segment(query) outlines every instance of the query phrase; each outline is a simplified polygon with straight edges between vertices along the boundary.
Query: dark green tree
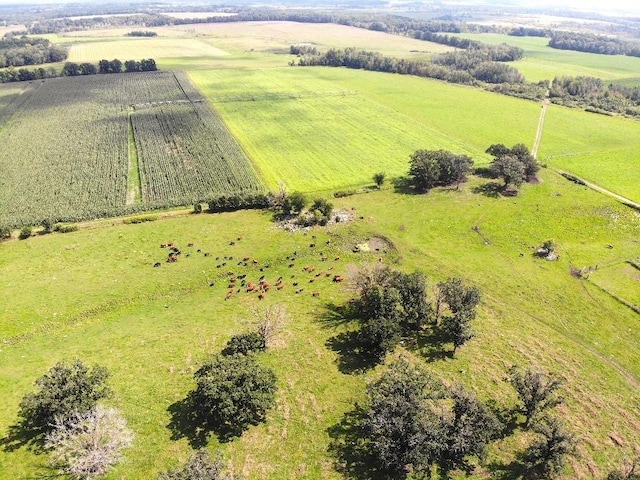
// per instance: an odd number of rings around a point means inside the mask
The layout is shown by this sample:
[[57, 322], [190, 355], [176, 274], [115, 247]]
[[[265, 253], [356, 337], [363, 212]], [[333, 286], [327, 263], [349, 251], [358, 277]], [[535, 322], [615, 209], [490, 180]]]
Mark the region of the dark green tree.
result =
[[562, 472], [565, 466], [567, 456], [575, 455], [577, 452], [577, 441], [575, 437], [560, 419], [555, 417], [547, 417], [534, 426], [534, 431], [540, 435], [540, 438], [532, 443], [526, 453], [526, 465], [531, 471], [538, 472], [547, 477]]
[[426, 406], [429, 401], [442, 398], [443, 390], [440, 382], [405, 359], [401, 358], [392, 363], [380, 379], [368, 385], [366, 413], [362, 426], [364, 435], [372, 454], [382, 469], [405, 476], [408, 468], [426, 471], [432, 463], [438, 459], [446, 445], [446, 436], [444, 427], [438, 416]]
[[36, 392], [26, 395], [21, 402], [19, 415], [23, 420], [22, 426], [37, 433], [52, 430], [56, 417], [66, 418], [75, 413], [85, 413], [93, 409], [98, 401], [111, 395], [111, 391], [107, 384], [108, 372], [105, 368], [97, 365], [91, 368], [87, 367], [79, 359], [70, 364], [62, 363], [56, 364], [48, 373], [36, 380], [35, 384], [40, 389]]
[[78, 76], [80, 73], [79, 65], [77, 63], [71, 62], [66, 62], [63, 67], [62, 70], [62, 75], [65, 76]]
[[290, 195], [286, 195], [282, 202], [282, 211], [284, 215], [298, 214], [302, 212], [305, 207], [307, 202], [306, 198], [303, 193], [299, 192], [292, 192]]
[[268, 410], [274, 405], [276, 387], [276, 376], [272, 370], [259, 365], [253, 355], [234, 354], [226, 356], [220, 355], [214, 357], [193, 374], [198, 387], [192, 392], [191, 398], [200, 418], [205, 422], [205, 427], [213, 428], [223, 439], [238, 436], [251, 425], [255, 425], [264, 421]]
[[457, 186], [466, 179], [466, 176], [470, 173], [473, 162], [471, 158], [464, 155], [457, 155], [444, 150], [433, 151], [419, 150], [411, 154], [410, 161], [409, 177], [410, 176], [415, 189], [420, 192], [425, 192], [434, 187], [440, 185], [451, 185], [456, 184]]
[[95, 65], [90, 63], [82, 63], [78, 66], [80, 75], [92, 75], [97, 73], [97, 69]]
[[495, 158], [490, 166], [495, 176], [503, 178], [505, 187], [512, 185], [517, 188], [526, 180], [525, 165], [512, 155], [506, 155]]
[[109, 60], [104, 59], [99, 61], [98, 65], [98, 69], [99, 73], [104, 74], [109, 73], [110, 68], [110, 64]]
[[471, 326], [472, 317], [470, 317], [468, 312], [464, 311], [449, 316], [445, 316], [442, 321], [442, 329], [449, 339], [453, 344], [453, 354], [454, 356], [458, 348], [466, 343], [474, 337], [475, 335]]
[[378, 188], [379, 189], [381, 188], [384, 182], [386, 177], [386, 173], [382, 172], [379, 172], [374, 174], [372, 178], [374, 182]]
[[439, 465], [444, 472], [457, 468], [467, 470], [471, 469], [469, 458], [475, 457], [483, 460], [488, 445], [496, 437], [502, 426], [490, 409], [471, 392], [458, 385], [449, 392], [453, 405], [450, 415], [442, 418], [447, 430], [447, 448], [443, 450]]
[[547, 374], [539, 369], [522, 369], [514, 366], [509, 371], [509, 381], [516, 391], [521, 403], [519, 410], [525, 417], [524, 427], [528, 428], [537, 417], [544, 412], [562, 403], [563, 399], [558, 392], [562, 385], [562, 381]]
[[7, 239], [11, 237], [12, 232], [11, 228], [10, 228], [6, 226], [0, 226], [0, 240], [2, 240]]
[[[443, 282], [438, 283], [439, 306], [442, 307], [443, 303], [447, 305], [452, 314], [456, 315], [461, 312], [466, 312], [467, 316], [471, 319], [475, 318], [477, 305], [481, 302], [481, 292], [479, 288], [465, 285], [463, 279], [458, 277], [452, 277]], [[437, 315], [441, 314], [438, 310]]]

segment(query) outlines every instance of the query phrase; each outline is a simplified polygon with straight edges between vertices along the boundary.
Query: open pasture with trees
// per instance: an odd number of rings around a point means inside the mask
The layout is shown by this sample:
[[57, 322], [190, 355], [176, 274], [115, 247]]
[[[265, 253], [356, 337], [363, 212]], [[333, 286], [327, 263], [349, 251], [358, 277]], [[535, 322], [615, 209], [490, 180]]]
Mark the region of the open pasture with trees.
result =
[[[565, 478], [600, 479], [636, 446], [640, 413], [637, 402], [638, 362], [637, 314], [600, 289], [571, 275], [571, 267], [619, 263], [640, 257], [636, 240], [639, 230], [636, 212], [543, 169], [539, 174], [542, 184], [525, 184], [517, 198], [497, 198], [474, 193], [488, 180], [473, 178], [458, 190], [434, 189], [427, 195], [402, 195], [386, 190], [334, 200], [335, 207], [355, 212], [355, 222], [296, 232], [274, 229], [269, 213], [247, 211], [212, 215], [202, 214], [135, 225], [109, 226], [3, 244], [0, 285], [5, 293], [2, 310], [4, 340], [0, 360], [1, 435], [16, 422], [20, 398], [35, 389], [31, 383], [59, 361], [80, 358], [88, 365], [105, 365], [114, 397], [106, 403], [118, 407], [136, 437], [107, 478], [151, 478], [187, 460], [201, 440], [181, 419], [186, 396], [196, 388], [194, 373], [232, 337], [254, 328], [252, 309], [281, 304], [287, 314], [282, 329], [258, 362], [274, 371], [278, 380], [275, 402], [264, 423], [249, 427], [242, 435], [224, 444], [213, 432], [206, 440], [210, 452], [220, 449], [235, 472], [250, 478], [352, 478], [331, 446], [347, 428], [343, 414], [366, 399], [365, 384], [388, 367], [373, 370], [354, 333], [360, 324], [345, 312], [353, 292], [325, 275], [329, 272], [347, 277], [362, 265], [383, 263], [403, 272], [424, 271], [431, 303], [435, 284], [456, 276], [483, 292], [472, 326], [475, 336], [451, 354], [454, 345], [424, 331], [396, 347], [449, 385], [461, 384], [499, 412], [521, 408], [507, 374], [511, 366], [540, 368], [563, 380], [562, 405], [555, 407], [579, 438], [580, 458], [570, 458]], [[519, 425], [510, 436], [488, 445], [488, 456], [475, 473], [480, 478], [492, 478], [496, 472], [517, 468], [517, 455], [533, 438]], [[35, 471], [48, 472], [48, 457], [8, 437], [0, 451], [3, 467], [1, 478], [21, 478]], [[262, 275], [273, 285], [262, 301], [236, 284], [230, 299], [228, 270], [256, 284]], [[535, 246], [553, 237], [561, 259], [551, 262], [534, 257]], [[381, 251], [353, 251], [355, 246], [384, 235]], [[177, 263], [165, 263], [167, 241], [181, 247], [182, 257]], [[258, 261], [244, 266], [237, 264], [247, 257]], [[283, 277], [283, 290], [274, 288], [278, 277]]]
[[[208, 106], [183, 75], [169, 73], [137, 73], [133, 74], [99, 75], [53, 79], [28, 85], [23, 94], [13, 98], [5, 108], [14, 110], [1, 134], [4, 147], [0, 159], [3, 175], [0, 197], [0, 225], [35, 225], [46, 219], [53, 221], [73, 221], [122, 212], [136, 208], [128, 199], [128, 180], [131, 170], [139, 170], [142, 184], [132, 186], [141, 190], [141, 206], [155, 206], [183, 204], [225, 193], [258, 192], [262, 187], [251, 164], [219, 118]], [[130, 116], [134, 131], [132, 148], [137, 147], [137, 166], [130, 163]], [[7, 91], [10, 98], [16, 88], [11, 87]]]

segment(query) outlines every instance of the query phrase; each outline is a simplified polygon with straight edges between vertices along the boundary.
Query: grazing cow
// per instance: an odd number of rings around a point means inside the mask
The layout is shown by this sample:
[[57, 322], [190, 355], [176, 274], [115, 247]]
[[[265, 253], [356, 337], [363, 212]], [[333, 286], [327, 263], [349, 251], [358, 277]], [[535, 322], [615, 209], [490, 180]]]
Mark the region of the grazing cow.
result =
[[295, 267], [295, 263], [292, 263], [287, 266], [290, 268], [291, 268]]
[[313, 283], [315, 279], [313, 278], [312, 277], [309, 281], [309, 283]]
[[253, 258], [252, 263], [255, 264], [259, 263], [258, 260], [254, 259]]
[[257, 288], [255, 284], [251, 282], [249, 282], [246, 289], [246, 292], [249, 293], [257, 290]]
[[214, 287], [215, 283], [213, 282], [212, 281], [209, 285], [209, 287]]
[[156, 267], [160, 267], [161, 265], [161, 263], [159, 262], [157, 262], [152, 266]]
[[234, 246], [235, 244], [234, 240], [233, 242], [232, 240], [229, 244], [230, 246]]
[[199, 249], [198, 248], [197, 253], [201, 253], [201, 249]]
[[167, 244], [162, 244], [161, 243], [160, 248], [167, 248]]
[[316, 246], [314, 245], [316, 244], [313, 243], [309, 244], [309, 246], [310, 248], [314, 248]]
[[323, 262], [324, 262], [328, 260], [328, 257], [324, 256], [322, 256], [320, 260]]
[[330, 239], [329, 241], [328, 239], [326, 242], [326, 245], [330, 245], [331, 243]]
[[277, 284], [276, 286], [277, 290], [282, 290], [284, 287], [284, 285], [282, 284]]
[[189, 247], [193, 247], [194, 245], [194, 243], [188, 243], [187, 246]]
[[238, 238], [237, 236], [237, 241], [241, 241], [242, 239], [242, 238], [240, 235]]
[[319, 272], [315, 275], [316, 278], [321, 276], [325, 273], [321, 271]]
[[[210, 253], [209, 252], [205, 252], [204, 255], [205, 257], [209, 257], [210, 255]], [[215, 259], [218, 260], [218, 258]]]
[[265, 294], [261, 292], [258, 296], [259, 300], [263, 300], [265, 298]]
[[340, 259], [340, 257], [336, 257], [335, 256], [334, 261], [339, 261]]
[[335, 275], [333, 278], [333, 282], [338, 283], [343, 282], [345, 278], [340, 275]]
[[250, 259], [250, 257], [244, 257], [243, 260], [245, 262], [249, 261]]
[[325, 274], [325, 278], [326, 276], [327, 278], [331, 276], [331, 274], [332, 273], [328, 272]]
[[320, 292], [318, 291], [314, 291], [316, 292], [312, 292], [312, 296], [314, 297], [318, 297], [320, 296]]

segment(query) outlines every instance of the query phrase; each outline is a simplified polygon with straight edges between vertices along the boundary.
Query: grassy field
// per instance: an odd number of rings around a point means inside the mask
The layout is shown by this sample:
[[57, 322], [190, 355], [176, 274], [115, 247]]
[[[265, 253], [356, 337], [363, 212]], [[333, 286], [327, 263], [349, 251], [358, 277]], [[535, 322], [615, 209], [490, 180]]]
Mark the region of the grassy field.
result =
[[[111, 403], [121, 408], [138, 437], [125, 459], [107, 478], [153, 478], [158, 471], [189, 455], [188, 438], [168, 427], [172, 416], [167, 409], [192, 389], [192, 373], [208, 354], [218, 351], [231, 335], [245, 330], [258, 298], [242, 293], [225, 302], [226, 284], [216, 256], [253, 257], [260, 263], [245, 269], [249, 279], [264, 274], [258, 270], [268, 263], [267, 278], [285, 277], [285, 290], [268, 294], [266, 304], [285, 305], [290, 317], [276, 347], [263, 360], [279, 373], [277, 405], [265, 425], [254, 427], [237, 440], [221, 445], [212, 437], [208, 448], [220, 447], [235, 469], [252, 478], [342, 478], [333, 468], [333, 459], [327, 452], [330, 428], [355, 401], [362, 398], [364, 383], [373, 373], [357, 374], [333, 344], [340, 333], [353, 327], [331, 314], [327, 307], [347, 300], [349, 293], [323, 276], [299, 295], [293, 295], [293, 281], [308, 282], [303, 264], [346, 274], [358, 265], [378, 260], [379, 253], [351, 253], [353, 244], [384, 233], [398, 250], [382, 258], [405, 271], [424, 270], [433, 282], [459, 274], [483, 289], [484, 299], [476, 326], [478, 336], [454, 358], [434, 359], [429, 345], [408, 345], [408, 354], [427, 360], [430, 369], [448, 381], [467, 385], [483, 397], [507, 406], [516, 400], [503, 379], [510, 364], [537, 364], [566, 378], [566, 403], [560, 410], [580, 437], [583, 457], [572, 462], [572, 472], [566, 478], [593, 478], [618, 462], [623, 452], [612, 444], [610, 436], [622, 439], [631, 450], [640, 421], [637, 393], [640, 366], [635, 314], [601, 290], [570, 276], [569, 267], [613, 263], [639, 257], [637, 215], [602, 196], [545, 171], [540, 185], [527, 185], [518, 198], [490, 198], [470, 191], [487, 180], [476, 179], [460, 191], [435, 191], [425, 197], [383, 191], [337, 200], [338, 206], [356, 210], [357, 222], [293, 234], [273, 227], [267, 214], [259, 212], [190, 216], [137, 225], [121, 225], [1, 244], [0, 285], [5, 293], [2, 309], [4, 345], [0, 354], [0, 436], [15, 422], [18, 400], [32, 388], [32, 381], [58, 360], [79, 357], [109, 367], [116, 396]], [[0, 450], [1, 478], [23, 478], [35, 472], [47, 474], [46, 459], [23, 446], [14, 451]], [[524, 440], [519, 435], [492, 448], [488, 460], [495, 468], [510, 461]], [[559, 244], [560, 262], [535, 260], [532, 247], [551, 237]], [[195, 243], [177, 264], [166, 264], [160, 242]], [[312, 233], [330, 262], [319, 262], [319, 247], [308, 248]], [[300, 259], [292, 270], [285, 257], [298, 250]], [[478, 225], [488, 244], [470, 227]], [[476, 478], [486, 478], [489, 471], [480, 469]], [[229, 246], [238, 235], [243, 240]]]
[[289, 188], [311, 191], [350, 187], [370, 183], [372, 174], [382, 170], [395, 177], [406, 173], [409, 155], [417, 149], [447, 149], [472, 156], [480, 164], [489, 161], [484, 151], [490, 144], [499, 142], [532, 144], [537, 123], [538, 104], [419, 78], [380, 73], [327, 68], [284, 68], [275, 69], [194, 71], [190, 76], [225, 119], [258, 167], [271, 188], [275, 188], [280, 180], [285, 181]]
[[547, 110], [543, 135], [538, 158], [553, 167], [568, 171], [635, 201], [640, 201], [640, 138], [638, 134], [640, 124], [633, 120], [603, 116], [558, 106], [551, 105]]
[[460, 36], [491, 44], [505, 43], [523, 48], [525, 52], [525, 58], [512, 64], [525, 76], [528, 81], [550, 80], [557, 76], [588, 76], [597, 77], [607, 81], [636, 86], [640, 84], [640, 58], [606, 55], [555, 49], [548, 46], [549, 38], [529, 37], [518, 37], [495, 34], [465, 34]]

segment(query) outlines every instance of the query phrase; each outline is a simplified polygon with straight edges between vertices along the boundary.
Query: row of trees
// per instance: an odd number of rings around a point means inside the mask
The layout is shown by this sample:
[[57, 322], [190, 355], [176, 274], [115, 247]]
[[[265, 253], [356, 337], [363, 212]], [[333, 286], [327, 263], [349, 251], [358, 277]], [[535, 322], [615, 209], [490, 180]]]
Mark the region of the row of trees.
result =
[[549, 45], [552, 48], [610, 55], [623, 55], [636, 57], [640, 57], [640, 43], [625, 41], [614, 37], [594, 34], [585, 32], [581, 33], [577, 32], [561, 32], [557, 31], [552, 33]]
[[5, 70], [0, 71], [0, 83], [4, 83], [24, 81], [29, 81], [53, 78], [64, 76], [74, 76], [113, 73], [125, 73], [145, 71], [156, 71], [157, 67], [154, 59], [130, 60], [123, 62], [117, 59], [112, 60], [101, 60], [98, 65], [86, 62], [80, 63], [70, 62], [66, 62], [60, 71], [52, 67], [45, 68], [41, 67], [33, 69], [21, 68], [17, 70], [11, 67]]
[[615, 113], [633, 116], [640, 116], [640, 87], [635, 87], [616, 84], [607, 84], [598, 78], [585, 76], [571, 77], [564, 76], [554, 78], [549, 89], [549, 95], [552, 102], [572, 107], [584, 108], [599, 113]]
[[16, 36], [9, 34], [0, 39], [0, 67], [34, 65], [64, 61], [68, 55], [67, 50], [62, 46], [52, 44], [48, 39], [23, 36]]
[[451, 83], [472, 84], [483, 82], [494, 84], [507, 82], [512, 83], [522, 83], [525, 79], [517, 70], [510, 66], [502, 63], [491, 61], [484, 50], [474, 50], [441, 55], [434, 58], [432, 62], [418, 60], [389, 58], [377, 52], [367, 51], [350, 47], [345, 49], [330, 49], [323, 54], [310, 54], [306, 51], [296, 49], [301, 55], [297, 62], [291, 62], [290, 65], [307, 66], [324, 66], [343, 67], [412, 75], [443, 80]]
[[[371, 471], [381, 471], [391, 478], [430, 478], [435, 466], [443, 478], [449, 478], [449, 472], [460, 470], [470, 474], [484, 457], [488, 446], [492, 441], [506, 437], [513, 431], [501, 422], [491, 408], [470, 391], [460, 386], [445, 387], [438, 378], [401, 356], [392, 363], [382, 376], [368, 385], [366, 402], [344, 417], [349, 417], [348, 426], [333, 446], [339, 456], [363, 459]], [[567, 457], [576, 451], [576, 438], [558, 418], [549, 415], [551, 409], [563, 401], [558, 394], [559, 381], [536, 369], [525, 370], [512, 368], [508, 379], [518, 395], [519, 403], [513, 408], [512, 414], [525, 416], [522, 429], [531, 431], [533, 440], [520, 458], [529, 478], [535, 475], [547, 476], [562, 470]]]

